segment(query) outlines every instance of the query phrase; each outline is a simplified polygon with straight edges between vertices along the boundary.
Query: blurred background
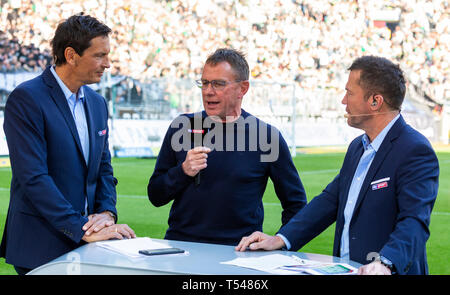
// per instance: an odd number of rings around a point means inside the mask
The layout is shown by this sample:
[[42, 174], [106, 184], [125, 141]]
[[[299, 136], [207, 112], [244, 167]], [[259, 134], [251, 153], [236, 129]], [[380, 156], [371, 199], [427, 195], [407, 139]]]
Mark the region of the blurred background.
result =
[[[112, 28], [110, 57], [113, 65], [98, 85], [90, 85], [108, 100], [110, 109], [110, 146], [115, 157], [156, 156], [165, 133], [172, 119], [182, 113], [202, 110], [201, 93], [193, 81], [201, 76], [202, 66], [208, 55], [220, 47], [233, 47], [245, 53], [251, 69], [251, 91], [244, 97], [243, 108], [279, 128], [295, 155], [298, 147], [345, 145], [362, 132], [347, 126], [344, 116], [345, 108], [341, 103], [348, 74], [347, 69], [355, 58], [364, 55], [377, 55], [386, 57], [401, 65], [408, 79], [408, 89], [402, 112], [406, 120], [434, 143], [449, 144], [450, 85], [449, 81], [450, 7], [446, 0], [347, 1], [316, 0], [312, 1], [288, 0], [223, 0], [219, 1], [191, 0], [158, 1], [102, 0], [64, 1], [56, 0], [0, 0], [0, 125], [3, 125], [3, 109], [9, 93], [20, 83], [41, 73], [46, 66], [52, 63], [50, 40], [59, 21], [81, 11], [96, 17]], [[5, 136], [0, 130], [0, 155], [8, 155]]]

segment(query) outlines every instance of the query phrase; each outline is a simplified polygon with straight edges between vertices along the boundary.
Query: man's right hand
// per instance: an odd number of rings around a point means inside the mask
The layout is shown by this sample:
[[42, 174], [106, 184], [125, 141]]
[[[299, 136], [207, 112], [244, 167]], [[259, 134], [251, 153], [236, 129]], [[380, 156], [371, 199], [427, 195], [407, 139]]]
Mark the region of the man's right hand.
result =
[[211, 150], [210, 148], [206, 147], [198, 146], [200, 147], [195, 147], [195, 148], [188, 151], [186, 157], [185, 161], [182, 164], [182, 168], [185, 174], [189, 176], [193, 177], [201, 170], [206, 168], [207, 166], [207, 159], [208, 155], [207, 154], [212, 151]]
[[129, 239], [131, 238], [135, 238], [136, 236], [133, 230], [126, 224], [115, 224], [104, 228], [97, 232], [93, 232], [89, 235], [84, 235], [82, 239], [87, 242], [93, 242], [112, 239], [119, 239], [121, 240], [125, 238]]
[[235, 248], [236, 251], [257, 250], [275, 250], [280, 249], [285, 246], [285, 244], [282, 238], [278, 236], [270, 236], [261, 232], [257, 231], [247, 237], [243, 237], [240, 242]]

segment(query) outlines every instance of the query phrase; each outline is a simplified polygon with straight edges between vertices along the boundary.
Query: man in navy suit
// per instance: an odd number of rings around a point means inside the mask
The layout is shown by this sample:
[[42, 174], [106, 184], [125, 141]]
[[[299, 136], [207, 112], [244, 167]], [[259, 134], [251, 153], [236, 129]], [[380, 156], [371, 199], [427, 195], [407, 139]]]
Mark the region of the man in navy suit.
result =
[[270, 236], [257, 231], [248, 237], [243, 237], [236, 250], [245, 251], [248, 247], [252, 250], [262, 249], [269, 250], [284, 248], [298, 250], [336, 221], [333, 255], [353, 260], [365, 265], [358, 270], [359, 274], [427, 274], [426, 242], [430, 234], [429, 230], [430, 216], [437, 195], [439, 171], [438, 160], [429, 142], [425, 137], [405, 123], [400, 111], [406, 90], [404, 77], [399, 67], [386, 59], [372, 56], [365, 56], [355, 60], [349, 69], [350, 73], [342, 103], [346, 105], [347, 121], [350, 126], [361, 129], [366, 132], [351, 142], [339, 173], [331, 183], [274, 236]]
[[108, 143], [108, 111], [105, 99], [85, 85], [99, 82], [105, 69], [110, 67], [108, 56], [110, 50], [109, 39], [110, 28], [88, 15], [75, 15], [59, 24], [52, 42], [52, 47], [55, 65], [49, 67], [39, 76], [18, 86], [9, 96], [5, 109], [4, 127], [10, 155], [12, 171], [10, 202], [0, 250], [0, 255], [6, 258], [6, 262], [13, 265], [18, 273], [22, 274], [82, 245], [83, 243], [114, 238], [118, 239], [135, 237], [133, 230], [126, 225], [115, 224], [117, 219], [115, 187], [118, 181], [114, 178]]

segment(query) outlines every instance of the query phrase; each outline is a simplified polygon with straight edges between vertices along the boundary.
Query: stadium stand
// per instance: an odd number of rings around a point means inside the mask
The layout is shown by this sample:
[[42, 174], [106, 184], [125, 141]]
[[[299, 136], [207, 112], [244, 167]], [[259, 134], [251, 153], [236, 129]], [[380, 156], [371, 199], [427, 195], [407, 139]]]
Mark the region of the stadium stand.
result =
[[305, 145], [305, 137], [299, 132], [311, 124], [333, 123], [344, 128], [345, 123], [342, 117], [344, 110], [340, 103], [347, 74], [346, 69], [355, 57], [365, 54], [380, 55], [397, 61], [405, 71], [409, 84], [407, 97], [408, 105], [404, 110], [412, 125], [424, 132], [432, 141], [448, 142], [448, 116], [450, 105], [449, 56], [450, 38], [450, 7], [447, 0], [348, 1], [320, 0], [311, 1], [289, 0], [268, 1], [258, 0], [225, 0], [208, 2], [197, 0], [149, 1], [114, 0], [74, 0], [68, 3], [55, 0], [37, 1], [2, 0], [0, 8], [0, 108], [5, 103], [12, 78], [6, 76], [13, 73], [15, 84], [28, 74], [38, 72], [50, 62], [49, 41], [59, 20], [81, 11], [104, 20], [113, 30], [111, 37], [111, 77], [123, 77], [115, 80], [114, 86], [103, 90], [116, 118], [155, 120], [169, 120], [178, 114], [201, 109], [200, 93], [192, 81], [201, 75], [201, 67], [208, 54], [219, 47], [231, 46], [246, 53], [251, 70], [252, 93], [246, 96], [244, 107], [280, 127], [287, 134], [291, 145]]

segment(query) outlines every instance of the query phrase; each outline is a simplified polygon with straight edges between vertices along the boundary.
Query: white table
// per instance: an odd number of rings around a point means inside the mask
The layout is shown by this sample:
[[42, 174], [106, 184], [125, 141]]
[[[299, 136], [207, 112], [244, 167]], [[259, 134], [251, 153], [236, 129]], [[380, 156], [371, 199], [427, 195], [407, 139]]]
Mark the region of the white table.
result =
[[272, 273], [219, 263], [241, 257], [258, 257], [271, 254], [295, 255], [300, 258], [323, 262], [346, 263], [358, 268], [360, 264], [355, 262], [331, 256], [288, 251], [256, 251], [236, 252], [233, 246], [155, 239], [151, 240], [186, 250], [188, 254], [145, 256], [136, 258], [127, 256], [101, 247], [93, 243], [82, 246], [54, 260], [31, 271], [28, 275], [63, 275], [70, 274], [93, 275], [166, 275], [170, 274], [175, 275], [267, 275]]

